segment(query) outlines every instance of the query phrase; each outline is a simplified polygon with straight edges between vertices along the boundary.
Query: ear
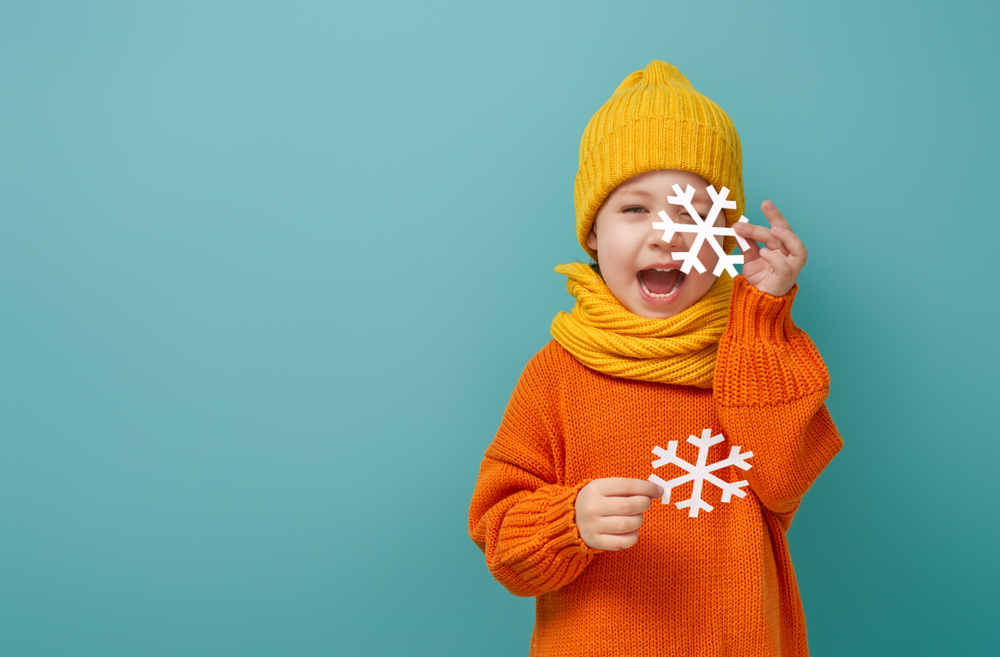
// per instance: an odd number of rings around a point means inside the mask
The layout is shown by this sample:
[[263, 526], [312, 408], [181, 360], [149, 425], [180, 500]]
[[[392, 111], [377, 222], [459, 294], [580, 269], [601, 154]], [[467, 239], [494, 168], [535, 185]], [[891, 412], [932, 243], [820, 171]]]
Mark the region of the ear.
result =
[[586, 240], [587, 246], [594, 251], [598, 251], [598, 242], [596, 234], [593, 225]]

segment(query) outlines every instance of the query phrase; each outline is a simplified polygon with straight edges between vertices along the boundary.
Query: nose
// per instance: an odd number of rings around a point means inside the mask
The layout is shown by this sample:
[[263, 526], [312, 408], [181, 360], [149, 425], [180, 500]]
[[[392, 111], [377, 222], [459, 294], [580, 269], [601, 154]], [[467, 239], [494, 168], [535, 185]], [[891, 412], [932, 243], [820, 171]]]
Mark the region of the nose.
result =
[[659, 211], [664, 214], [657, 213], [650, 225], [651, 225], [649, 245], [655, 248], [664, 248], [668, 250], [683, 250], [683, 237], [680, 231], [675, 230], [677, 225], [673, 218], [665, 211]]

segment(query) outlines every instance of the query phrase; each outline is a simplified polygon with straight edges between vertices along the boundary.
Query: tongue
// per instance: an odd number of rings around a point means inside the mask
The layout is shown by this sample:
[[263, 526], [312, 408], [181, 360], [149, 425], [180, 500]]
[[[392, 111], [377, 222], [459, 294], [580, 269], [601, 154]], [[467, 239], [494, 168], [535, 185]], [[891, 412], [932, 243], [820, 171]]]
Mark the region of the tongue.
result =
[[681, 274], [679, 270], [673, 269], [664, 271], [662, 270], [642, 270], [640, 274], [647, 290], [651, 293], [656, 294], [667, 294], [673, 291], [678, 279]]

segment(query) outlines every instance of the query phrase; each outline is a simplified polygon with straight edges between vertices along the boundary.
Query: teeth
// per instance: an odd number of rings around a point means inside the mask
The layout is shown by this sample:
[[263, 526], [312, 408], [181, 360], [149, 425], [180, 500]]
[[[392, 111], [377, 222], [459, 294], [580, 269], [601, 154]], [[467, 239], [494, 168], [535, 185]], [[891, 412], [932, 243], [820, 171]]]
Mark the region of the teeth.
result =
[[[685, 277], [684, 273], [679, 273], [674, 285], [670, 292], [663, 294], [653, 293], [649, 291], [642, 276], [638, 277], [641, 286], [645, 293], [654, 298], [665, 298], [677, 291]], [[670, 271], [670, 269], [649, 268], [653, 271]]]

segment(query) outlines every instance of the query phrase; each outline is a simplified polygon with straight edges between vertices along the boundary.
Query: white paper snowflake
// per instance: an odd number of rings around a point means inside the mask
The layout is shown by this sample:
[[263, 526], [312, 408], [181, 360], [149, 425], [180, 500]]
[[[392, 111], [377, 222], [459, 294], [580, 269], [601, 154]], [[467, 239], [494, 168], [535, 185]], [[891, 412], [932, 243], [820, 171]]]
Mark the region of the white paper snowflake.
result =
[[[711, 184], [707, 189], [713, 204], [708, 214], [703, 220], [691, 203], [695, 189], [688, 184], [683, 194], [678, 184], [671, 186], [676, 195], [667, 198], [670, 204], [683, 206], [696, 223], [692, 224], [674, 222], [664, 210], [657, 212], [662, 221], [652, 223], [653, 228], [664, 230], [663, 241], [668, 242], [672, 239], [675, 232], [695, 233], [696, 237], [689, 252], [671, 252], [672, 259], [684, 259], [680, 270], [687, 275], [693, 266], [700, 274], [707, 270], [699, 259], [698, 255], [704, 242], [708, 241], [719, 256], [718, 262], [713, 272], [713, 276], [719, 276], [723, 270], [728, 271], [734, 278], [738, 273], [733, 265], [744, 263], [743, 255], [730, 255], [725, 253], [715, 236], [734, 236], [742, 252], [749, 250], [749, 245], [745, 239], [737, 235], [733, 228], [724, 226], [718, 227], [713, 225], [722, 209], [736, 209], [736, 200], [726, 200], [730, 190], [724, 186], [719, 193]], [[739, 222], [749, 222], [745, 216], [740, 216]]]
[[664, 492], [661, 503], [669, 505], [671, 489], [689, 481], [694, 481], [691, 499], [675, 503], [677, 508], [690, 508], [689, 517], [698, 517], [699, 510], [712, 511], [713, 507], [701, 499], [703, 481], [708, 481], [722, 490], [722, 503], [729, 503], [732, 495], [743, 498], [747, 493], [741, 489], [749, 483], [745, 480], [732, 483], [728, 483], [713, 475], [713, 471], [731, 465], [737, 466], [745, 471], [753, 467], [745, 461], [754, 455], [750, 452], [740, 453], [740, 446], [733, 446], [728, 457], [724, 460], [707, 465], [708, 454], [710, 447], [724, 440], [722, 433], [712, 437], [711, 430], [707, 428], [703, 430], [701, 438], [691, 436], [686, 440], [699, 448], [697, 465], [693, 465], [676, 456], [677, 441], [670, 441], [666, 450], [656, 445], [651, 451], [661, 458], [652, 462], [653, 469], [673, 463], [686, 470], [688, 474], [666, 481], [655, 475], [651, 475], [648, 480], [662, 487]]

